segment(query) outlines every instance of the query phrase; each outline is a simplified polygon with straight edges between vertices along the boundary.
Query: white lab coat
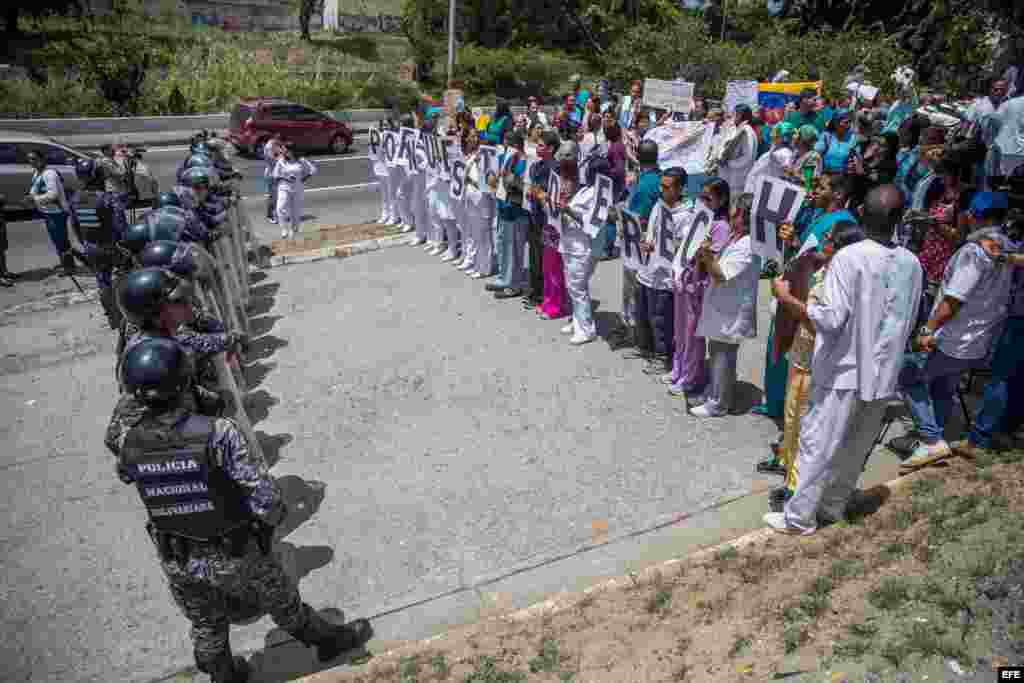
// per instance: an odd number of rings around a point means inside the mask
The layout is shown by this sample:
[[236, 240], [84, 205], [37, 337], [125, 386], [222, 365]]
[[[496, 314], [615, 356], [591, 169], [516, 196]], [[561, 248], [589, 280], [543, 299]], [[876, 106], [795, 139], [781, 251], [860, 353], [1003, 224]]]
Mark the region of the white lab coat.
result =
[[916, 323], [924, 275], [916, 256], [902, 247], [888, 248], [869, 239], [842, 249], [833, 257], [825, 278], [820, 303], [808, 305], [808, 315], [817, 330], [812, 364], [811, 411], [802, 419], [798, 460], [799, 479], [796, 491], [784, 510], [787, 525], [802, 530], [815, 529], [819, 513], [839, 519], [858, 479], [869, 448], [881, 426], [887, 398], [894, 395], [905, 347]]
[[272, 176], [278, 183], [277, 215], [282, 227], [290, 228], [294, 232], [298, 231], [302, 218], [304, 187], [306, 180], [317, 172], [317, 167], [305, 158], [290, 161], [283, 158], [276, 163], [272, 172]]
[[750, 236], [746, 235], [725, 247], [719, 257], [719, 265], [726, 279], [719, 284], [713, 280], [704, 293], [702, 311], [695, 336], [731, 344], [739, 344], [743, 339], [757, 337], [757, 298], [760, 272], [759, 261], [752, 253]]

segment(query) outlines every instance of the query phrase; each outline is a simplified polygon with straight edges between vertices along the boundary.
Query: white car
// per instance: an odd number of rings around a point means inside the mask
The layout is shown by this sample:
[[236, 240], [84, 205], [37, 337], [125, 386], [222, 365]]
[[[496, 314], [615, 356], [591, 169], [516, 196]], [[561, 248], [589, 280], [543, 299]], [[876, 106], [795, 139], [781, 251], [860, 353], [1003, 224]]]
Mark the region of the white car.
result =
[[15, 131], [0, 131], [0, 194], [7, 200], [3, 211], [12, 213], [35, 209], [34, 204], [26, 200], [34, 170], [27, 160], [28, 152], [37, 151], [46, 159], [48, 166], [58, 171], [64, 181], [66, 192], [70, 193], [80, 188], [80, 183], [76, 175], [75, 166], [78, 160], [92, 158], [92, 155], [60, 143], [50, 137]]

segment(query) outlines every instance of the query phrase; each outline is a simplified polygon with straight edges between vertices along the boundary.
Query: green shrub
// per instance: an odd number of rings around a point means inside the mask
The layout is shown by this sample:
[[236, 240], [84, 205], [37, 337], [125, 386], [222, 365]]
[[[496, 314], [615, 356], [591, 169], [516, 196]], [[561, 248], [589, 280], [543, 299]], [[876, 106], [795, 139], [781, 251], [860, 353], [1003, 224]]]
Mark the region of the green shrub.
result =
[[558, 51], [546, 51], [534, 48], [504, 49], [486, 49], [470, 45], [460, 49], [457, 56], [456, 75], [464, 84], [464, 91], [471, 96], [490, 96], [497, 92], [515, 90], [525, 86], [533, 91], [550, 95], [559, 94], [566, 89], [569, 76], [575, 73], [583, 73], [586, 68], [585, 62]]

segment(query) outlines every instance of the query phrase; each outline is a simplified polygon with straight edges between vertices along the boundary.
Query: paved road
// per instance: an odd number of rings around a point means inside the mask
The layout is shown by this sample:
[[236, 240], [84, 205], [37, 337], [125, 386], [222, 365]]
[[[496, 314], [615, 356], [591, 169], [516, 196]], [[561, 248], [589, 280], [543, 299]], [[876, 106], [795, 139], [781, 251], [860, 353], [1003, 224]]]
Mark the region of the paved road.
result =
[[[377, 187], [366, 184], [375, 182], [366, 155], [365, 141], [357, 138], [352, 152], [343, 156], [322, 155], [310, 157], [319, 167], [319, 173], [308, 182], [304, 215], [309, 229], [326, 224], [347, 224], [376, 219], [379, 211]], [[52, 267], [57, 260], [42, 221], [11, 222], [8, 227], [10, 247], [8, 253], [9, 267], [15, 272]], [[265, 242], [278, 237], [278, 229], [262, 220], [265, 209], [264, 191], [262, 183], [263, 162], [239, 157], [235, 165], [244, 175], [242, 191], [260, 239]], [[187, 151], [184, 146], [149, 150], [145, 159], [157, 177], [163, 189], [173, 186], [175, 174]]]
[[[480, 285], [415, 248], [396, 248], [354, 258], [272, 270], [254, 292], [255, 363], [249, 368], [251, 409], [294, 513], [278, 551], [314, 607], [339, 606], [350, 616], [371, 616], [464, 588], [564, 555], [592, 543], [593, 522], [606, 519], [612, 540], [751, 490], [753, 467], [775, 427], [750, 415], [704, 422], [693, 419], [634, 363], [612, 352], [603, 342], [573, 349], [558, 332], [560, 322], [544, 322], [522, 311], [517, 301], [495, 302]], [[0, 585], [4, 597], [6, 636], [0, 644], [0, 680], [146, 682], [191, 664], [186, 622], [172, 605], [145, 533], [139, 500], [117, 480], [100, 439], [115, 397], [110, 338], [94, 304], [2, 317], [6, 354], [0, 363], [0, 429], [6, 445], [0, 456]], [[308, 651], [289, 644], [257, 662], [257, 681], [280, 680], [312, 669]], [[595, 280], [599, 330], [605, 333], [619, 301], [620, 264], [601, 264]], [[281, 637], [265, 619], [233, 631], [238, 651], [257, 650]], [[426, 636], [451, 616], [432, 623], [380, 619], [378, 635], [386, 640]], [[743, 345], [739, 362], [743, 378], [760, 384], [764, 342]], [[758, 400], [752, 383], [742, 390], [746, 406]]]

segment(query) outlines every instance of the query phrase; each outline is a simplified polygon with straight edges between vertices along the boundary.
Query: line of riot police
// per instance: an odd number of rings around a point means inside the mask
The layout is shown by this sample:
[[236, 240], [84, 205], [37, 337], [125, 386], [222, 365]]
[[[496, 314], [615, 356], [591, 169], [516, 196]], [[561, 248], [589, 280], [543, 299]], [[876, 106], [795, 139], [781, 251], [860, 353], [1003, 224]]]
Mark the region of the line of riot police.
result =
[[175, 602], [190, 622], [195, 664], [216, 683], [247, 681], [249, 673], [245, 660], [232, 654], [229, 639], [230, 625], [265, 613], [297, 640], [315, 649], [322, 663], [367, 642], [373, 631], [365, 619], [344, 625], [332, 624], [301, 600], [295, 580], [286, 574], [271, 549], [275, 529], [288, 513], [245, 412], [240, 360], [248, 345], [246, 305], [249, 289], [244, 213], [232, 181], [238, 178], [220, 149], [205, 139], [196, 139], [178, 172], [175, 190], [161, 194], [157, 207], [129, 226], [122, 201], [105, 187], [103, 165], [86, 160], [76, 169], [84, 184], [73, 206], [73, 225], [84, 248], [83, 256], [96, 275], [100, 301], [111, 328], [118, 331], [115, 364], [120, 394], [104, 440], [116, 460], [115, 471], [120, 480], [135, 487], [148, 514], [146, 526]]

